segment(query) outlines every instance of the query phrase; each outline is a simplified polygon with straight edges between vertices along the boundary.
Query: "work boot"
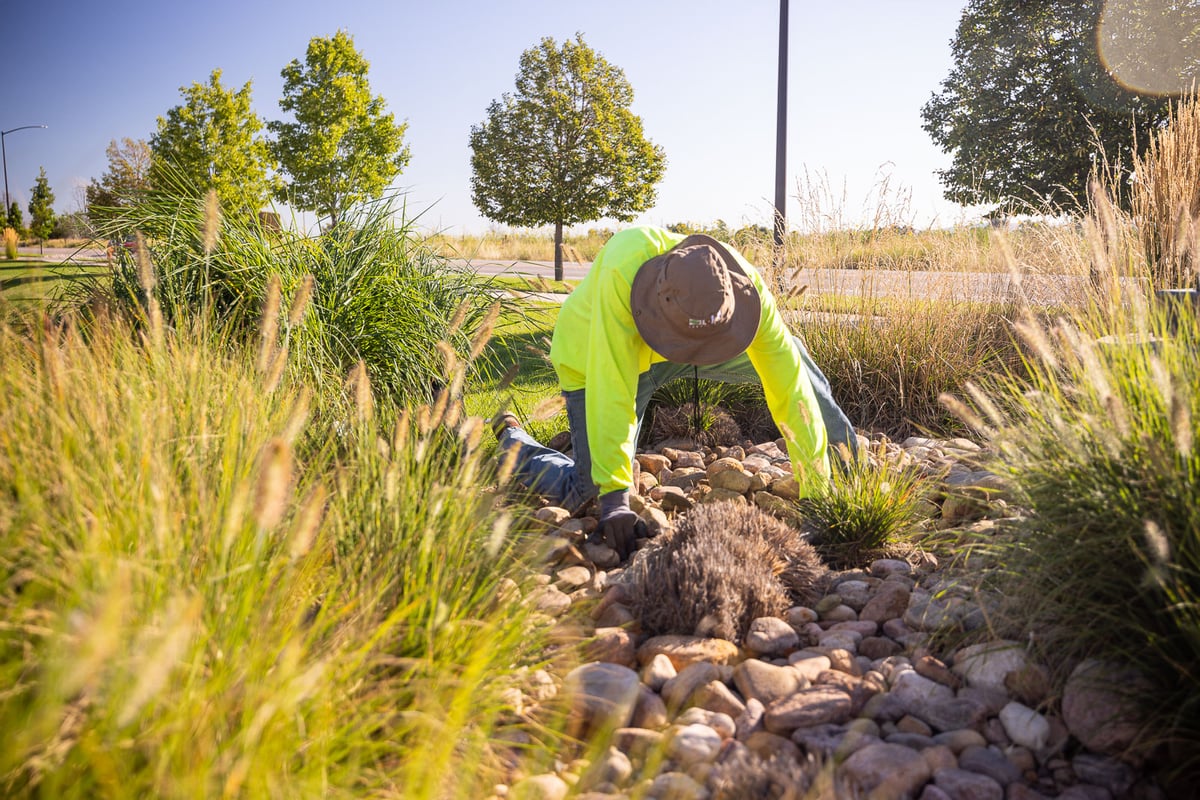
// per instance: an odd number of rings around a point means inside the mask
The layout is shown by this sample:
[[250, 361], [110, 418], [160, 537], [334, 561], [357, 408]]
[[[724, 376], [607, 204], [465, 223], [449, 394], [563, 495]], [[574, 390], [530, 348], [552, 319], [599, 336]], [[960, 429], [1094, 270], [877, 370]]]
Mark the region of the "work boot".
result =
[[521, 428], [522, 426], [518, 418], [511, 413], [506, 412], [491, 420], [490, 423], [494, 434], [498, 438], [505, 428]]

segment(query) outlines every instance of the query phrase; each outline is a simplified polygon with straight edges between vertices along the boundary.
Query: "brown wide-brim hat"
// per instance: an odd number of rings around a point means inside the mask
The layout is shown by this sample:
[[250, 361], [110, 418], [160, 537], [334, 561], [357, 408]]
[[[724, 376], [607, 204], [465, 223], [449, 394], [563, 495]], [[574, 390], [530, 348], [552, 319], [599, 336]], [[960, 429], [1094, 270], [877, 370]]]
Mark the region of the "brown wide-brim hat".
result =
[[670, 362], [706, 366], [720, 364], [742, 354], [756, 337], [761, 315], [761, 300], [752, 282], [738, 261], [724, 245], [708, 235], [694, 233], [670, 250], [645, 262], [639, 269], [632, 282], [630, 302], [634, 321], [640, 335], [653, 350]]

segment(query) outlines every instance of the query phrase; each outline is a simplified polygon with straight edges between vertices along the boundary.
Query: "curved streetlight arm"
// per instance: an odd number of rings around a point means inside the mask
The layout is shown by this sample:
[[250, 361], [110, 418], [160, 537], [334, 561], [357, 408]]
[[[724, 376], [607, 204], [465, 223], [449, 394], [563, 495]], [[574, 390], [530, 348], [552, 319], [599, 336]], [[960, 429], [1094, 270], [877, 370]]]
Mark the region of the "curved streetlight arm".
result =
[[46, 128], [49, 126], [42, 124], [21, 126], [6, 130], [0, 131], [0, 162], [2, 160], [4, 181], [5, 197], [3, 214], [6, 221], [10, 206], [10, 202], [7, 177], [6, 154], [4, 146], [4, 136], [10, 133], [26, 129], [41, 128]]

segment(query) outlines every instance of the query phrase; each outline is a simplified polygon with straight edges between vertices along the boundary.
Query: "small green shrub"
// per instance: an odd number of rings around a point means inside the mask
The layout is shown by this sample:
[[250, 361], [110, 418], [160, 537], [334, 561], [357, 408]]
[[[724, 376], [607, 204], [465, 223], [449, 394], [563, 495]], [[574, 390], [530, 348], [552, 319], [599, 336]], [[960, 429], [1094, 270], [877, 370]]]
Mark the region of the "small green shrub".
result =
[[898, 548], [906, 543], [922, 522], [920, 511], [922, 500], [926, 497], [928, 480], [909, 468], [900, 467], [888, 459], [883, 444], [878, 444], [870, 451], [834, 467], [829, 489], [824, 494], [800, 500], [799, 506], [809, 538], [827, 562], [838, 567], [859, 566], [866, 560], [900, 552]]

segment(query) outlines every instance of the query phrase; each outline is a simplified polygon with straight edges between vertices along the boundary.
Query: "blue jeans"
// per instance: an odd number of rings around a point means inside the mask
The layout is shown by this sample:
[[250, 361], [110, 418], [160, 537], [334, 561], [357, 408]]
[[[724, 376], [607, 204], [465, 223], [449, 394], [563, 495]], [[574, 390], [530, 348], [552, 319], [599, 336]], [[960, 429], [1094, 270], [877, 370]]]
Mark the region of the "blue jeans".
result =
[[[548, 498], [552, 503], [575, 512], [598, 493], [592, 480], [585, 408], [585, 389], [563, 392], [570, 431], [573, 457], [542, 445], [523, 428], [504, 428], [499, 435], [499, 447], [501, 451], [519, 448], [514, 467], [514, 476], [534, 492]], [[664, 362], [653, 364], [648, 371], [639, 376], [635, 405], [638, 433], [652, 396], [657, 389], [675, 379], [695, 375], [701, 378], [729, 383], [757, 383], [761, 380], [745, 353], [733, 359], [714, 366], [702, 367]], [[844, 444], [854, 456], [857, 452], [857, 439], [852, 425], [832, 396], [830, 384], [798, 338], [793, 337], [814, 390], [831, 445]]]

